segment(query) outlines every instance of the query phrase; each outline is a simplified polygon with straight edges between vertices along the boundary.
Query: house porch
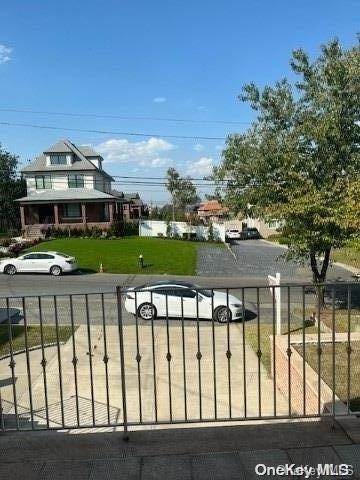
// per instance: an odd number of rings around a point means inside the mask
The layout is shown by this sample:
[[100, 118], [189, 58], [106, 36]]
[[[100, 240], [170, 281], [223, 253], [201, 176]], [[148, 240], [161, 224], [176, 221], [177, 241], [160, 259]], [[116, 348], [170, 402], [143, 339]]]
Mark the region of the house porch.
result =
[[22, 229], [26, 232], [31, 227], [37, 226], [44, 229], [48, 227], [52, 227], [68, 229], [75, 228], [89, 228], [98, 227], [105, 230], [109, 228], [116, 220], [120, 219], [121, 211], [116, 202], [97, 202], [82, 202], [50, 203], [28, 204], [20, 204], [20, 209]]

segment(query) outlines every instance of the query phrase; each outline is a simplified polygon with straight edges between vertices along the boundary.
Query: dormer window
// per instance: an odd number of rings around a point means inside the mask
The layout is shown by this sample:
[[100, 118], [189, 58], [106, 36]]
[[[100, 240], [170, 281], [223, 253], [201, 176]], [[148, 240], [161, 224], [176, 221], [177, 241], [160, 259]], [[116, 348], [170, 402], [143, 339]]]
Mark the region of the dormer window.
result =
[[67, 156], [64, 154], [54, 154], [50, 155], [50, 164], [53, 165], [66, 165], [67, 163]]

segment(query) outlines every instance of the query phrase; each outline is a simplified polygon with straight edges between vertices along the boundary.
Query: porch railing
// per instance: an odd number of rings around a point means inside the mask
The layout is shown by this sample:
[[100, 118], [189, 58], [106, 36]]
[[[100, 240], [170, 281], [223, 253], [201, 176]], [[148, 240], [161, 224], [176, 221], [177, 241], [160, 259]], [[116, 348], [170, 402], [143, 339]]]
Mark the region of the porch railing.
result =
[[[209, 289], [196, 289], [194, 298], [185, 295], [183, 288], [145, 294], [139, 289], [129, 291], [120, 287], [114, 292], [0, 298], [0, 311], [3, 322], [0, 326], [0, 427], [1, 431], [98, 428], [118, 427], [127, 432], [130, 427], [156, 425], [298, 418], [360, 414], [360, 389], [358, 379], [360, 360], [360, 283], [331, 283], [315, 287], [307, 284]], [[275, 288], [282, 290], [281, 319], [281, 333], [277, 335]]]

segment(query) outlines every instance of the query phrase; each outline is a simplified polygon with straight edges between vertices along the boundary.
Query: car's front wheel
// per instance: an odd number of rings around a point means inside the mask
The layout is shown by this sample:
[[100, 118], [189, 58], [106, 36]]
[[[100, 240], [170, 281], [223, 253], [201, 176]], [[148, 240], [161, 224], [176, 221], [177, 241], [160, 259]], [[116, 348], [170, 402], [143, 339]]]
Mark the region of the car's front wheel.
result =
[[10, 264], [11, 265], [6, 265], [4, 269], [4, 273], [8, 274], [9, 275], [15, 275], [17, 271], [16, 267], [14, 265]]
[[144, 320], [148, 320], [155, 319], [157, 314], [156, 309], [154, 305], [150, 303], [142, 303], [138, 308], [137, 313], [138, 317], [139, 317]]
[[219, 306], [221, 307], [217, 307], [214, 313], [214, 320], [220, 323], [225, 323], [230, 322], [232, 318], [232, 314], [230, 309], [228, 307], [224, 306]]
[[62, 272], [62, 271], [61, 267], [60, 267], [56, 265], [55, 265], [50, 268], [50, 274], [54, 276], [60, 276]]

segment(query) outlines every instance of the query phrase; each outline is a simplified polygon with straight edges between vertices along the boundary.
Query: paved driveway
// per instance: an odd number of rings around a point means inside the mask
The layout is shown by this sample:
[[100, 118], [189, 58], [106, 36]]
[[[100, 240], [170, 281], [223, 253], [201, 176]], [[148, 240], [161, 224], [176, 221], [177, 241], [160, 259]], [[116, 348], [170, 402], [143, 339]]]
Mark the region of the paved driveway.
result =
[[[220, 249], [216, 252], [212, 249], [205, 247], [200, 250], [198, 261], [198, 275], [224, 276], [246, 278], [253, 280], [258, 279], [262, 283], [267, 280], [267, 275], [280, 272], [283, 280], [288, 282], [299, 281], [307, 282], [311, 280], [311, 272], [309, 267], [303, 267], [292, 261], [287, 262], [282, 256], [286, 250], [282, 247], [273, 245], [261, 240], [249, 240], [245, 241], [238, 241], [231, 245], [231, 249], [236, 258], [233, 257], [228, 250]], [[328, 280], [352, 280], [352, 273], [336, 266], [330, 266], [328, 273]]]
[[[173, 325], [169, 332], [161, 325], [155, 325], [153, 331], [150, 324], [142, 324], [137, 330], [134, 325], [124, 325], [124, 357], [128, 420], [132, 422], [177, 421], [204, 419], [258, 417], [260, 410], [264, 416], [274, 416], [274, 383], [250, 346], [243, 343], [241, 324], [231, 324], [229, 328], [230, 346], [228, 340], [226, 328], [217, 328], [213, 331], [211, 324], [202, 324], [199, 328], [194, 324], [182, 328], [180, 324]], [[121, 423], [123, 417], [120, 361], [119, 354], [120, 348], [117, 326], [107, 326], [106, 331], [106, 352], [104, 346], [104, 329], [100, 326], [87, 327], [83, 324], [58, 352], [54, 349], [46, 350], [46, 378], [41, 367], [41, 350], [30, 351], [28, 360], [24, 354], [16, 355], [15, 373], [18, 411], [23, 429], [29, 423], [31, 404], [34, 410], [34, 423], [37, 428], [46, 426], [48, 404], [49, 426], [60, 428], [64, 425], [75, 427], [79, 424], [85, 426]], [[2, 389], [2, 400], [8, 420], [7, 428], [14, 427], [14, 394], [11, 381], [11, 372], [8, 358], [0, 361], [0, 382], [7, 380]], [[277, 415], [287, 414], [288, 403], [278, 391], [276, 397]], [[31, 379], [28, 375], [28, 361], [31, 366]], [[226, 355], [227, 350], [231, 350], [231, 358]], [[109, 357], [105, 367], [104, 355]], [[74, 350], [77, 360], [74, 368]], [[30, 382], [31, 390], [27, 388]]]

